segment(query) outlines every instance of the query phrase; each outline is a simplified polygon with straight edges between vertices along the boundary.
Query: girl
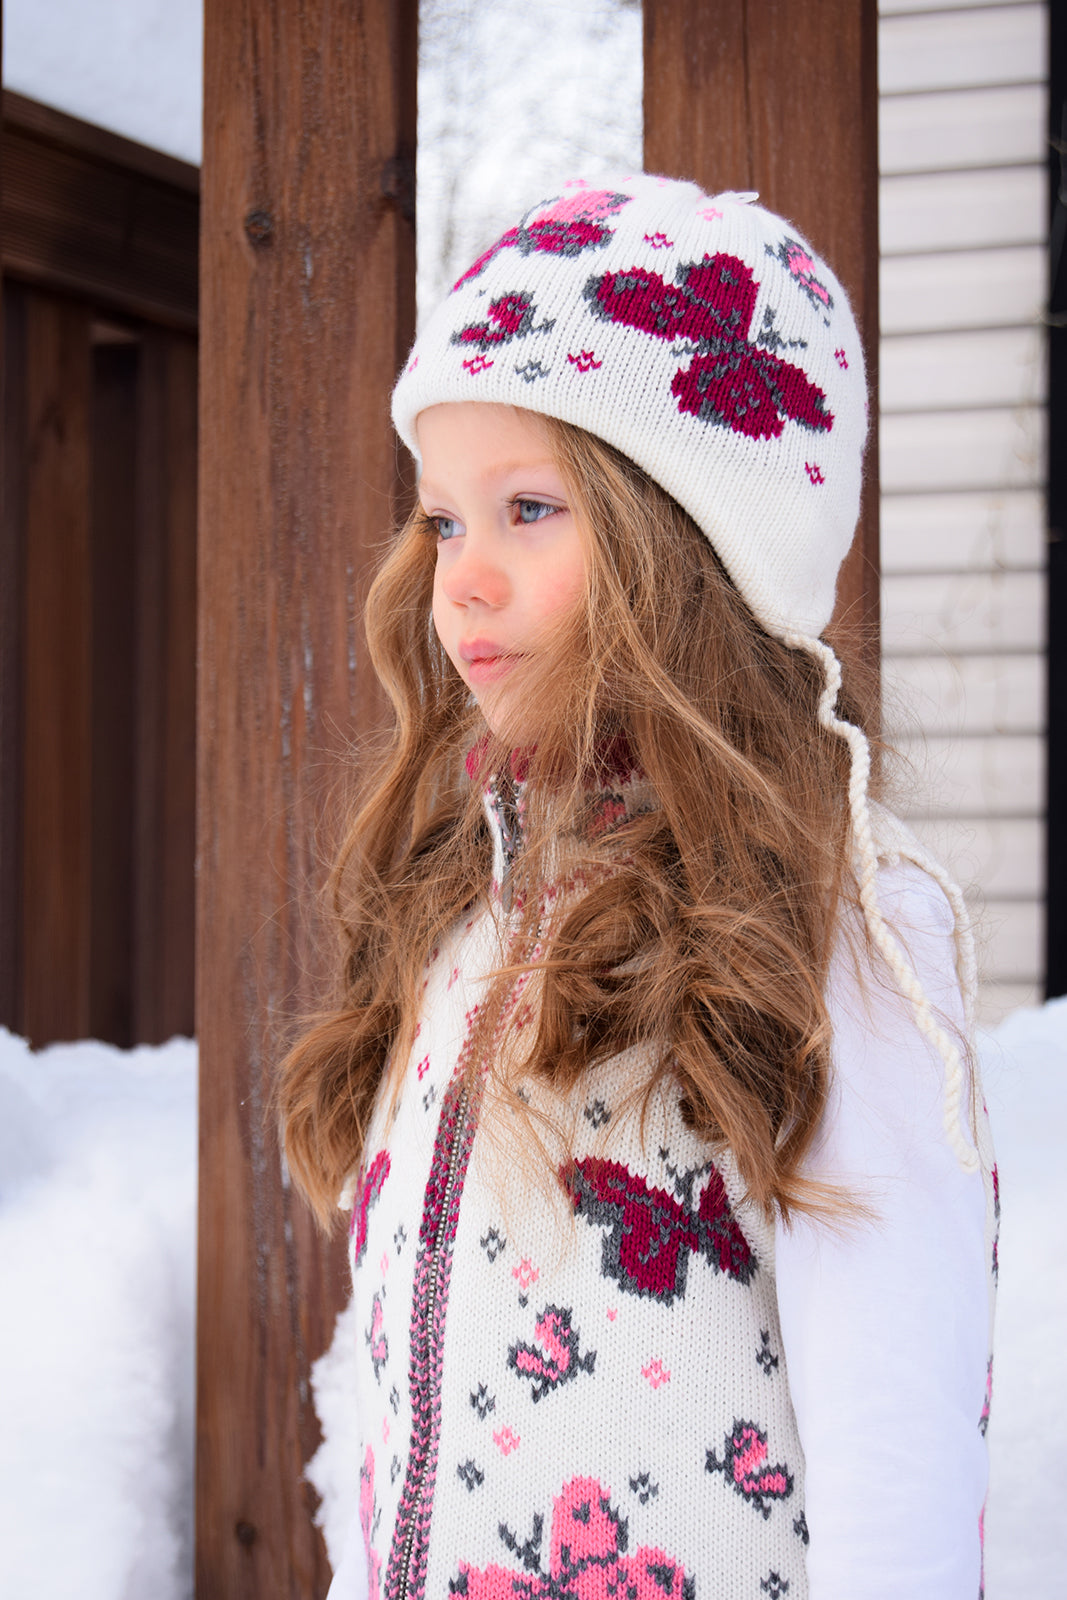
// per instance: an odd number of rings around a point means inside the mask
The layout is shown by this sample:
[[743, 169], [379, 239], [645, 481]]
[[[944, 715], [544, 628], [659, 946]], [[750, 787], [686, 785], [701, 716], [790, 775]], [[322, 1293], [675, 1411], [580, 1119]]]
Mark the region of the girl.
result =
[[841, 285], [788, 224], [739, 196], [642, 175], [596, 189], [578, 181], [527, 214], [468, 270], [418, 340], [394, 394], [394, 422], [421, 466], [419, 504], [375, 581], [367, 631], [397, 722], [335, 873], [344, 948], [343, 1001], [288, 1057], [280, 1089], [289, 1164], [325, 1222], [339, 1189], [351, 1209], [362, 1470], [357, 1524], [330, 1597], [760, 1600], [954, 1600], [979, 1594], [993, 1178], [967, 1043], [974, 966], [959, 892], [872, 794], [864, 707], [822, 635], [858, 512], [866, 407], [861, 344]]

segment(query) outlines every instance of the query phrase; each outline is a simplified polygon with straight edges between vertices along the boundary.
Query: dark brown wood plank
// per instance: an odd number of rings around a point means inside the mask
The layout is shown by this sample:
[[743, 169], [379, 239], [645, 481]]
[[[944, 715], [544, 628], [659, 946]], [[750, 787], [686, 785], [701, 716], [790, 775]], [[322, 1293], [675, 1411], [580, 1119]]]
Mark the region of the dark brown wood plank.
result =
[[126, 1048], [133, 1043], [131, 997], [133, 854], [130, 846], [133, 830], [135, 653], [135, 579], [138, 557], [134, 490], [139, 349], [136, 340], [95, 340], [92, 351], [91, 425], [92, 631], [91, 662], [92, 740], [91, 825], [90, 1034]]
[[378, 708], [357, 623], [371, 547], [389, 525], [402, 493], [387, 408], [389, 390], [413, 328], [413, 182], [417, 11], [414, 0], [357, 0], [343, 7], [316, 0], [208, 0], [205, 13], [205, 125], [210, 131], [203, 169], [198, 814], [198, 1030], [201, 1054], [201, 1147], [198, 1363], [197, 1589], [199, 1597], [314, 1597], [325, 1593], [328, 1572], [301, 1473], [317, 1437], [307, 1384], [309, 1362], [325, 1347], [343, 1291], [343, 1258], [315, 1239], [307, 1212], [283, 1186], [279, 1148], [266, 1111], [271, 1077], [285, 1025], [321, 993], [322, 964], [310, 927], [322, 865], [316, 839], [325, 793], [343, 765], [345, 740], [368, 724]]
[[23, 1026], [22, 849], [22, 804], [24, 781], [23, 659], [24, 655], [24, 541], [26, 474], [26, 409], [25, 292], [19, 285], [2, 284], [3, 330], [2, 406], [0, 413], [0, 1023], [20, 1034]]
[[195, 169], [84, 123], [4, 92], [4, 176], [0, 218], [4, 273], [24, 281], [82, 295], [98, 306], [131, 313], [187, 331], [195, 331], [197, 312], [197, 271], [198, 201]]
[[197, 349], [194, 339], [162, 330], [144, 329], [140, 341], [136, 498], [138, 538], [136, 626], [136, 698], [130, 719], [136, 731], [137, 768], [131, 794], [134, 815], [131, 985], [133, 1038], [151, 1043], [194, 1031], [195, 822]]
[[839, 581], [836, 631], [842, 649], [851, 654], [850, 629], [858, 629], [868, 666], [876, 668], [878, 655], [878, 455], [877, 442], [878, 314], [877, 0], [644, 0], [644, 76], [645, 165], [648, 170], [695, 179], [708, 189], [757, 189], [764, 204], [792, 220], [833, 265], [850, 296], [864, 342], [873, 405], [860, 529]]
[[[22, 435], [24, 424], [24, 354], [21, 336], [23, 325], [21, 298], [7, 295], [2, 282], [3, 172], [3, 127], [0, 121], [0, 1023], [16, 1031], [21, 1027], [21, 927], [22, 655], [22, 464], [25, 454]], [[3, 6], [0, 0], [0, 64], [3, 52]]]
[[44, 104], [9, 89], [2, 90], [2, 117], [5, 125], [34, 137], [37, 141], [79, 152], [87, 158], [127, 170], [195, 196], [199, 193], [199, 168], [195, 165]]
[[89, 1032], [91, 849], [91, 535], [89, 509], [90, 437], [90, 316], [81, 306], [32, 292], [26, 296], [26, 418], [23, 865], [23, 1031], [33, 1044], [83, 1037]]

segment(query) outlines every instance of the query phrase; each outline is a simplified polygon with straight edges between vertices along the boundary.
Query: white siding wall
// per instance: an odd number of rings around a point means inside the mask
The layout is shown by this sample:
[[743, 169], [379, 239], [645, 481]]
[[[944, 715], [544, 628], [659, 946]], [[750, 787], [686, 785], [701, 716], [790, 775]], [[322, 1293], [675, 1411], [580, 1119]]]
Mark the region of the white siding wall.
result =
[[1046, 277], [1045, 101], [1047, 12], [1043, 3], [995, 4], [882, 0], [880, 20], [882, 536], [886, 728], [906, 758], [900, 785], [905, 811], [940, 850], [972, 896], [980, 921], [983, 1012], [988, 1021], [1039, 995], [1043, 974], [1045, 691], [1044, 365], [1041, 317]]

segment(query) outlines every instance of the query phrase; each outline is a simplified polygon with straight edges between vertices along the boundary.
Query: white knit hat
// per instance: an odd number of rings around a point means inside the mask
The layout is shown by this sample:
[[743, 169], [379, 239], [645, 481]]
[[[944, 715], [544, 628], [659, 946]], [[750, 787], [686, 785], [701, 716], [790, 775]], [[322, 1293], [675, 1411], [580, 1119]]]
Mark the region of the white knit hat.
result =
[[959, 1123], [967, 1085], [960, 1050], [941, 1025], [896, 934], [880, 912], [877, 884], [879, 860], [909, 857], [934, 875], [950, 900], [956, 920], [958, 963], [968, 1011], [974, 994], [973, 939], [960, 891], [903, 827], [867, 802], [870, 750], [862, 730], [836, 716], [841, 667], [822, 634], [833, 612], [838, 571], [852, 540], [858, 516], [868, 410], [861, 342], [846, 296], [833, 273], [789, 223], [758, 206], [751, 194], [705, 195], [695, 184], [641, 174], [594, 186], [578, 178], [532, 208], [466, 271], [420, 333], [392, 396], [395, 428], [418, 460], [415, 424], [420, 412], [438, 403], [473, 400], [514, 405], [577, 425], [621, 450], [675, 499], [702, 529], [758, 622], [772, 635], [817, 659], [825, 675], [818, 720], [848, 744], [852, 761], [849, 791], [854, 869], [867, 928], [945, 1066], [945, 1133], [965, 1168], [979, 1162]]
[[639, 174], [595, 188], [578, 179], [530, 210], [464, 274], [421, 332], [393, 394], [393, 416], [399, 434], [417, 457], [417, 413], [442, 401], [478, 400], [510, 404], [574, 423], [618, 448], [672, 495], [704, 531], [758, 621], [777, 637], [821, 634], [832, 614], [838, 568], [851, 543], [858, 515], [867, 410], [862, 347], [847, 299], [836, 278], [790, 225], [737, 193], [708, 197], [694, 184]]

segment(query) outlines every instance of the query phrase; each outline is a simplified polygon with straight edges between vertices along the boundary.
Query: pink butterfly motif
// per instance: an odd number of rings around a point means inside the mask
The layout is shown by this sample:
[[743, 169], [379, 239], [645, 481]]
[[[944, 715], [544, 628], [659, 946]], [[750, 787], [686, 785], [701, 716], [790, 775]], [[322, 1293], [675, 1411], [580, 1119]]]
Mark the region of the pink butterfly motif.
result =
[[579, 1354], [579, 1333], [571, 1324], [572, 1311], [548, 1305], [535, 1322], [535, 1344], [518, 1343], [509, 1349], [509, 1365], [521, 1376], [532, 1378], [531, 1395], [535, 1403], [567, 1381], [574, 1379], [582, 1371], [593, 1374], [597, 1352], [588, 1350], [584, 1355]]
[[509, 1569], [494, 1563], [481, 1570], [461, 1561], [454, 1588], [471, 1600], [606, 1600], [612, 1596], [634, 1600], [692, 1600], [694, 1585], [681, 1564], [656, 1547], [644, 1546], [627, 1555], [627, 1525], [607, 1491], [595, 1478], [575, 1477], [565, 1484], [553, 1502], [547, 1573], [542, 1566], [543, 1515], [533, 1517], [534, 1536], [523, 1542], [503, 1523], [499, 1535], [511, 1553], [521, 1555], [522, 1569]]
[[365, 1337], [369, 1348], [376, 1379], [380, 1377], [380, 1373], [388, 1359], [388, 1341], [383, 1330], [384, 1318], [381, 1293], [375, 1293], [372, 1303], [372, 1316], [370, 1329]]
[[795, 1481], [784, 1464], [768, 1465], [768, 1437], [755, 1423], [735, 1421], [732, 1433], [726, 1437], [723, 1458], [719, 1459], [713, 1450], [707, 1450], [706, 1469], [709, 1473], [722, 1472], [739, 1494], [760, 1511], [765, 1520], [770, 1517], [773, 1500], [789, 1498]]

